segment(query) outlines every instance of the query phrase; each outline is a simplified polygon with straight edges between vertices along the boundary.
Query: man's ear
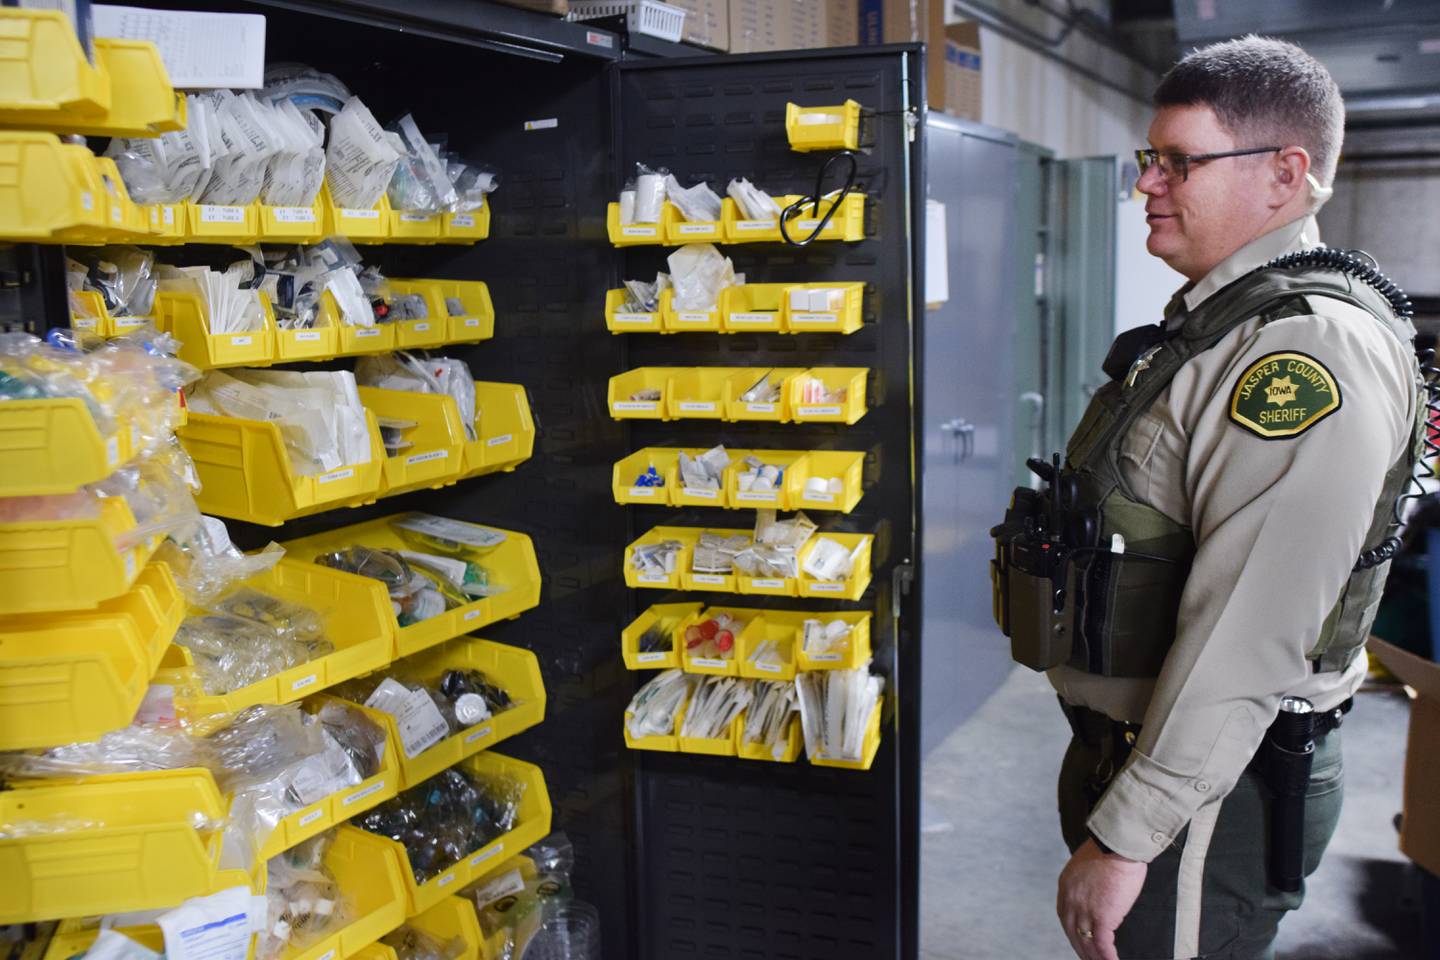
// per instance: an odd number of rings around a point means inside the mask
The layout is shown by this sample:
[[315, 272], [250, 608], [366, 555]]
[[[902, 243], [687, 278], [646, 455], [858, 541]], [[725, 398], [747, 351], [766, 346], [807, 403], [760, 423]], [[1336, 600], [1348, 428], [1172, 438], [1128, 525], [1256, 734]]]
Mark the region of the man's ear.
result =
[[1307, 151], [1301, 146], [1288, 146], [1279, 151], [1271, 164], [1271, 206], [1276, 209], [1286, 206], [1299, 194], [1307, 190], [1306, 175], [1310, 170], [1311, 161]]

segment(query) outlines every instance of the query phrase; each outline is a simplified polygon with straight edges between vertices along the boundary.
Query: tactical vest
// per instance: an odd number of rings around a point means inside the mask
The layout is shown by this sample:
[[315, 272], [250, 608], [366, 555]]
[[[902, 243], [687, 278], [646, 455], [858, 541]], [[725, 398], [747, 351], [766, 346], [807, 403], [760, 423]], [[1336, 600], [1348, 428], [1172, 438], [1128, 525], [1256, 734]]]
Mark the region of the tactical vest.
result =
[[[1415, 331], [1381, 294], [1335, 270], [1282, 271], [1265, 268], [1238, 279], [1186, 315], [1179, 297], [1167, 308], [1167, 331], [1126, 377], [1106, 383], [1096, 393], [1069, 442], [1063, 471], [1035, 465], [1050, 482], [1048, 495], [1025, 488], [1017, 490], [1005, 523], [996, 528], [996, 618], [1011, 640], [1015, 660], [1040, 671], [1064, 664], [1106, 677], [1157, 677], [1176, 635], [1179, 604], [1196, 549], [1193, 532], [1138, 499], [1120, 469], [1123, 436], [1172, 381], [1179, 368], [1254, 316], [1266, 323], [1283, 317], [1316, 314], [1311, 298], [1338, 300], [1361, 308], [1408, 346]], [[1416, 364], [1417, 418], [1412, 448], [1389, 468], [1364, 543], [1369, 547], [1355, 567], [1307, 656], [1316, 672], [1344, 670], [1361, 651], [1377, 609], [1394, 548], [1375, 550], [1399, 529], [1392, 510], [1422, 452], [1425, 408]]]

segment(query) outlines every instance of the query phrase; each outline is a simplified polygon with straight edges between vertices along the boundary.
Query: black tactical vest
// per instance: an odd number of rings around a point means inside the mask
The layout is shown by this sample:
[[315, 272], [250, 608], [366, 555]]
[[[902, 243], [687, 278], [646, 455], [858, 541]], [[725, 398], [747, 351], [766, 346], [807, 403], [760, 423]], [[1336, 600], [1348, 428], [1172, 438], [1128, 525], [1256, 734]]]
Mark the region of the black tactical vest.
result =
[[[1264, 321], [1318, 313], [1313, 300], [1328, 298], [1359, 306], [1408, 346], [1415, 334], [1407, 319], [1397, 317], [1385, 296], [1335, 270], [1282, 271], [1264, 268], [1233, 282], [1187, 314], [1178, 295], [1166, 310], [1167, 329], [1130, 369], [1134, 375], [1110, 381], [1098, 390], [1067, 445], [1064, 470], [1052, 476], [1048, 497], [1025, 488], [1018, 489], [1005, 523], [995, 529], [997, 557], [994, 569], [997, 619], [1011, 640], [1016, 660], [1039, 671], [1063, 664], [1108, 677], [1156, 677], [1175, 638], [1180, 600], [1196, 549], [1192, 531], [1140, 501], [1124, 480], [1118, 458], [1125, 433], [1167, 387], [1181, 366], [1252, 317]], [[1346, 669], [1364, 645], [1391, 562], [1357, 563], [1308, 656], [1316, 672]], [[1417, 364], [1415, 444], [1388, 470], [1365, 542], [1372, 549], [1397, 529], [1392, 509], [1423, 449], [1424, 407]]]

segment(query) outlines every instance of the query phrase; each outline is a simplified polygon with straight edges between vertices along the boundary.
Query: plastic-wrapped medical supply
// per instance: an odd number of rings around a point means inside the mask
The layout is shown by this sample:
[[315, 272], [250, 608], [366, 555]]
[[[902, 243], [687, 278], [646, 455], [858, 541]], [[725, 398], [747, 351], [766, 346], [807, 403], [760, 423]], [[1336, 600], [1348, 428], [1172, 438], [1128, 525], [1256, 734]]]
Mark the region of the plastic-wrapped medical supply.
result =
[[416, 882], [421, 884], [473, 852], [501, 837], [516, 826], [525, 789], [524, 782], [505, 776], [479, 777], [452, 767], [410, 789], [356, 819], [357, 826], [404, 844]]
[[678, 463], [682, 486], [688, 490], [720, 490], [723, 485], [723, 475], [731, 460], [723, 445], [712, 448], [696, 457], [692, 457], [683, 451], [679, 454]]
[[735, 568], [737, 555], [751, 548], [752, 544], [750, 537], [740, 534], [727, 536], [710, 531], [706, 531], [701, 533], [692, 555], [692, 573], [731, 574]]
[[299, 473], [309, 475], [328, 472], [346, 465], [369, 463], [371, 459], [370, 436], [364, 407], [360, 402], [354, 375], [348, 371], [300, 372], [265, 370], [210, 371], [188, 394], [189, 407], [195, 412], [274, 422], [280, 427], [293, 468]]
[[763, 375], [741, 394], [740, 401], [747, 403], [778, 403], [781, 398], [781, 383], [776, 379], [773, 371], [766, 371]]
[[284, 99], [290, 101], [303, 110], [316, 111], [330, 115], [338, 114], [351, 96], [350, 90], [339, 78], [302, 63], [285, 62], [266, 64], [264, 76], [265, 87], [260, 91], [261, 99], [271, 102]]
[[[231, 693], [333, 652], [335, 646], [325, 635], [317, 613], [257, 591], [245, 589], [241, 593], [220, 601], [215, 609], [194, 612], [181, 623], [173, 642], [189, 651], [206, 694], [219, 695]], [[242, 610], [264, 616], [267, 612], [276, 618], [263, 621], [230, 610]]]
[[343, 208], [369, 209], [375, 206], [385, 192], [402, 158], [391, 137], [383, 130], [369, 110], [357, 97], [350, 97], [330, 122], [326, 153], [325, 177], [335, 204]]
[[787, 520], [778, 521], [774, 510], [757, 510], [757, 516], [753, 546], [737, 554], [734, 562], [736, 567], [749, 576], [760, 576], [793, 578], [799, 575], [799, 552], [818, 528], [802, 512]]
[[274, 542], [252, 555], [243, 554], [233, 544], [223, 521], [203, 514], [199, 523], [187, 537], [171, 536], [157, 550], [154, 558], [166, 563], [192, 605], [205, 606], [233, 585], [270, 569], [284, 556], [284, 549]]
[[783, 756], [788, 745], [786, 741], [791, 719], [798, 709], [796, 685], [788, 682], [755, 681], [752, 692], [754, 697], [747, 711], [742, 737], [745, 743], [765, 747], [777, 760]]
[[[648, 224], [660, 222], [666, 195], [666, 178], [669, 172], [665, 169], [653, 170], [643, 164], [637, 164], [637, 173], [633, 189], [623, 189], [620, 198], [622, 223]], [[627, 201], [626, 193], [633, 194], [633, 200]]]
[[725, 613], [720, 613], [686, 627], [684, 639], [688, 658], [727, 661], [733, 658], [736, 638], [742, 633], [749, 621]]
[[259, 297], [258, 289], [246, 286], [247, 278], [237, 271], [220, 272], [203, 266], [177, 267], [162, 264], [158, 269], [159, 289], [166, 292], [198, 294], [203, 308], [203, 319], [210, 334], [228, 334], [261, 331], [264, 327], [264, 309]]
[[844, 620], [838, 619], [827, 622], [820, 619], [806, 619], [802, 624], [801, 648], [810, 659], [838, 661], [848, 651], [853, 631], [852, 625]]
[[67, 280], [72, 289], [100, 292], [106, 309], [112, 317], [147, 316], [152, 313], [154, 296], [157, 286], [155, 257], [153, 252], [126, 245], [113, 245], [94, 248], [67, 247]]
[[592, 905], [574, 899], [570, 880], [574, 862], [574, 849], [565, 834], [556, 832], [526, 849], [522, 855], [533, 864], [533, 872], [520, 867], [486, 878], [461, 891], [461, 895], [474, 902], [485, 942], [501, 944], [493, 960], [517, 960], [522, 957], [549, 960], [600, 960], [599, 914]]
[[712, 244], [687, 244], [672, 252], [667, 258], [670, 280], [674, 290], [673, 305], [676, 310], [709, 310], [715, 307], [721, 289], [743, 283], [743, 278], [735, 273], [733, 263]]
[[453, 210], [460, 213], [476, 211], [483, 207], [487, 196], [499, 187], [499, 178], [494, 171], [482, 166], [467, 163], [454, 154], [447, 152], [442, 158], [445, 162], [447, 175], [454, 186], [457, 197]]
[[785, 470], [782, 465], [766, 463], [757, 456], [749, 455], [744, 460], [745, 469], [738, 474], [737, 479], [738, 489], [742, 492], [767, 492], [781, 489]]
[[666, 198], [678, 208], [686, 221], [693, 222], [710, 222], [719, 221], [721, 217], [721, 199], [705, 181], [688, 188], [682, 187], [677, 179], [672, 175], [667, 175], [664, 179]]
[[344, 927], [350, 920], [350, 909], [343, 892], [324, 859], [334, 839], [333, 828], [270, 858], [267, 864], [266, 896], [268, 911], [268, 928], [261, 933], [256, 942], [256, 957], [268, 960], [281, 956], [287, 949], [303, 950]]
[[465, 363], [457, 359], [441, 357], [421, 358], [406, 352], [362, 357], [356, 363], [356, 379], [360, 385], [392, 390], [448, 395], [454, 398], [469, 441], [476, 439], [476, 396], [473, 376]]
[[420, 131], [411, 114], [406, 114], [386, 128], [392, 144], [402, 155], [387, 189], [392, 208], [396, 210], [434, 214], [454, 209], [458, 203], [458, 196], [448, 174], [446, 165]]
[[753, 696], [753, 681], [731, 677], [712, 676], [703, 678], [686, 708], [680, 732], [681, 737], [716, 739], [728, 736], [731, 724], [750, 703]]
[[730, 181], [727, 187], [727, 194], [734, 199], [739, 207], [744, 219], [755, 220], [763, 220], [778, 219], [781, 211], [778, 205], [769, 194], [750, 183], [747, 179], [737, 178]]
[[348, 547], [317, 556], [314, 561], [321, 565], [375, 579], [385, 584], [390, 596], [393, 611], [401, 627], [432, 618], [469, 601], [465, 595], [445, 590], [442, 580], [414, 567], [397, 551], [354, 544]]
[[659, 310], [660, 293], [670, 288], [670, 279], [667, 273], [658, 273], [655, 282], [649, 283], [644, 281], [630, 280], [625, 281], [626, 300], [623, 306], [623, 311], [635, 313], [652, 313]]
[[667, 540], [655, 543], [636, 545], [631, 554], [630, 565], [642, 575], [670, 575], [676, 571], [682, 544], [674, 540]]
[[0, 752], [0, 779], [17, 780], [74, 777], [120, 773], [136, 773], [192, 767], [214, 768], [214, 753], [207, 740], [196, 737], [188, 727], [174, 723], [137, 723], [131, 726], [107, 733], [96, 740], [60, 745], [37, 752]]
[[448, 737], [485, 721], [515, 705], [504, 689], [477, 670], [447, 670], [435, 675], [420, 675], [406, 668], [403, 662], [388, 668], [386, 677], [374, 674], [334, 687], [337, 696], [363, 702], [365, 706], [389, 714], [395, 718], [405, 756], [411, 759]]
[[814, 377], [806, 377], [801, 383], [801, 403], [808, 404], [829, 404], [844, 403], [847, 397], [848, 389], [842, 386], [832, 390], [821, 379]]
[[863, 759], [864, 740], [869, 721], [883, 690], [884, 678], [870, 674], [868, 661], [860, 667], [850, 670], [830, 670], [799, 673], [795, 682], [807, 754], [813, 759], [856, 761]]
[[426, 932], [408, 924], [404, 924], [381, 938], [381, 943], [392, 948], [398, 960], [455, 960], [465, 953], [466, 947], [463, 939], [456, 937], [444, 941]]
[[108, 477], [83, 489], [101, 499], [118, 497], [126, 502], [135, 520], [135, 526], [116, 535], [115, 544], [117, 551], [124, 552], [154, 538], [171, 535], [187, 537], [200, 525], [200, 514], [192, 494], [187, 471], [191, 465], [183, 453], [173, 454], [168, 449], [146, 459], [136, 461], [116, 469]]
[[259, 285], [272, 304], [278, 329], [312, 329], [322, 323], [320, 308], [323, 296], [328, 292], [335, 302], [339, 323], [346, 326], [369, 327], [388, 317], [377, 316], [377, 305], [371, 301], [359, 276], [362, 271], [361, 259], [353, 244], [343, 237], [336, 236], [313, 245], [266, 252], [264, 274]]
[[684, 673], [677, 669], [671, 669], [658, 674], [635, 694], [627, 708], [627, 728], [632, 738], [675, 735], [677, 715], [684, 706], [698, 678]]
[[[199, 189], [209, 177], [212, 160], [211, 128], [215, 126], [209, 102], [191, 94], [187, 99], [187, 127], [181, 130], [168, 132], [153, 138], [112, 138], [104, 155], [114, 160], [131, 199], [140, 204], [176, 203], [189, 199], [198, 199]], [[214, 132], [220, 149], [227, 149], [220, 140], [217, 128]]]
[[853, 573], [856, 553], [862, 548], [858, 545], [853, 551], [836, 541], [827, 537], [821, 536], [807, 555], [803, 567], [805, 573], [818, 580], [834, 582], [848, 579]]

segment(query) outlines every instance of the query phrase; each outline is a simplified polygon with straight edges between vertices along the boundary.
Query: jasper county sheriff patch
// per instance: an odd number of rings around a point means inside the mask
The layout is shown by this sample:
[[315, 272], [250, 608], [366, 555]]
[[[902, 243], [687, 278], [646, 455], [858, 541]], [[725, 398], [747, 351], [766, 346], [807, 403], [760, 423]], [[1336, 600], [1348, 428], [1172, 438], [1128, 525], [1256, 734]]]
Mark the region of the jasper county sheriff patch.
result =
[[1266, 355], [1249, 367], [1238, 379], [1231, 398], [1230, 417], [1234, 422], [1264, 439], [1284, 439], [1298, 436], [1341, 407], [1341, 394], [1334, 376], [1316, 359], [1300, 352], [1279, 352]]

